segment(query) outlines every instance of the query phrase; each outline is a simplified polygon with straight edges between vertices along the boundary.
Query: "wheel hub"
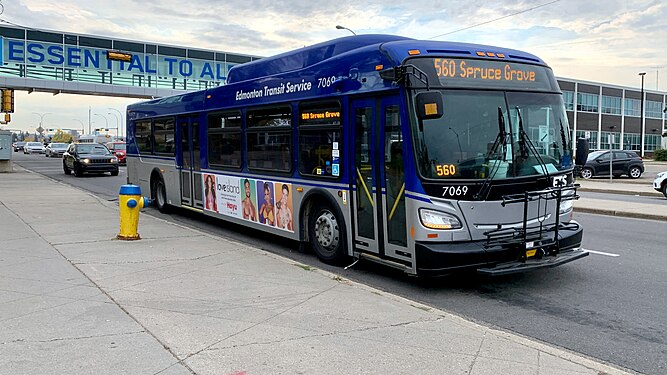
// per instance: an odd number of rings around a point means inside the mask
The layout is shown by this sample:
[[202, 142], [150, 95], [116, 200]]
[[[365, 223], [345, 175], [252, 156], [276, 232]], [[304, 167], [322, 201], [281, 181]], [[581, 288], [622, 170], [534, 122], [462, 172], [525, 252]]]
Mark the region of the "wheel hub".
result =
[[318, 242], [322, 247], [329, 249], [336, 248], [338, 244], [339, 236], [339, 232], [337, 222], [335, 216], [330, 212], [323, 212], [317, 219], [315, 223], [315, 235]]
[[160, 182], [158, 182], [157, 185], [157, 198], [156, 196], [159, 205], [161, 206], [164, 205], [166, 199], [165, 196], [165, 192], [164, 185]]

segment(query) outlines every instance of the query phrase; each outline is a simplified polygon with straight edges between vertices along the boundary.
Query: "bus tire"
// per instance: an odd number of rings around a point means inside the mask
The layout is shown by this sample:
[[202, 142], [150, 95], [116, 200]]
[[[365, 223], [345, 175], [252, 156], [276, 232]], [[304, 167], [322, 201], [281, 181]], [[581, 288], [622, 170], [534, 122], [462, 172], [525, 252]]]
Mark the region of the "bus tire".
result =
[[151, 179], [150, 188], [151, 186], [151, 197], [154, 203], [156, 208], [162, 213], [169, 213], [169, 208], [167, 203], [166, 194], [166, 188], [163, 180], [161, 176], [156, 176]]
[[309, 241], [317, 257], [324, 263], [338, 265], [342, 263], [347, 256], [346, 251], [346, 243], [344, 223], [336, 211], [327, 204], [316, 203], [309, 215], [308, 226]]

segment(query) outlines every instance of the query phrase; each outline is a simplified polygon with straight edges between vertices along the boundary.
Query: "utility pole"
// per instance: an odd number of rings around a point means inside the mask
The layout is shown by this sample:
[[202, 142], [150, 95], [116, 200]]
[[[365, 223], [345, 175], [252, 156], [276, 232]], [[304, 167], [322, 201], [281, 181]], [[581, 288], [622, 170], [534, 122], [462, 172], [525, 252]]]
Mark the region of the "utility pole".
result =
[[641, 137], [640, 148], [640, 155], [643, 159], [644, 155], [645, 143], [644, 137], [645, 139], [644, 118], [644, 102], [645, 98], [644, 87], [644, 77], [646, 74], [646, 72], [641, 72], [637, 74], [641, 77], [641, 90], [640, 113], [640, 133]]

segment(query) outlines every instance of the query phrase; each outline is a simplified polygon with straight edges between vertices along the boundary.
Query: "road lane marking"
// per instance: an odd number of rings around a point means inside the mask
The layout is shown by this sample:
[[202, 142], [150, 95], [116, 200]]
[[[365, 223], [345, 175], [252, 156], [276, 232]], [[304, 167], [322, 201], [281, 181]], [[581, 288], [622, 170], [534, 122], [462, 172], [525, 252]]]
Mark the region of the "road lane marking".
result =
[[615, 254], [611, 253], [597, 251], [586, 249], [583, 250], [590, 252], [588, 253], [590, 253], [607, 256], [614, 257], [620, 257], [620, 255], [619, 254]]

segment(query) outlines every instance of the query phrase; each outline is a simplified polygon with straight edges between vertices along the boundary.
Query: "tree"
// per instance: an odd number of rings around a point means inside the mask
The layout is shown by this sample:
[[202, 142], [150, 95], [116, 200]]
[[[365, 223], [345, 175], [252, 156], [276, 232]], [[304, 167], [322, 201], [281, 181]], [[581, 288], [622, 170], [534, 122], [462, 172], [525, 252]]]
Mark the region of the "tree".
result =
[[73, 138], [72, 134], [62, 132], [61, 130], [57, 130], [53, 137], [51, 138], [52, 142], [57, 142], [68, 143], [72, 142]]
[[653, 154], [654, 160], [657, 161], [667, 161], [667, 149], [656, 149]]

